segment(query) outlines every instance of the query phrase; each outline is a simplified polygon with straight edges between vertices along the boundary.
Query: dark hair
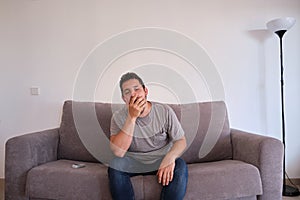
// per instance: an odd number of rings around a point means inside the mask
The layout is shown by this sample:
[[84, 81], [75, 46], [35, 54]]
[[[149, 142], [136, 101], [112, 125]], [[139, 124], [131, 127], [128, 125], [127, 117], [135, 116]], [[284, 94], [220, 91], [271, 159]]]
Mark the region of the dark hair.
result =
[[119, 82], [120, 89], [122, 94], [123, 94], [122, 87], [123, 83], [129, 80], [133, 79], [137, 79], [142, 86], [144, 90], [145, 89], [145, 85], [142, 79], [136, 74], [132, 72], [129, 72], [123, 75], [122, 76]]

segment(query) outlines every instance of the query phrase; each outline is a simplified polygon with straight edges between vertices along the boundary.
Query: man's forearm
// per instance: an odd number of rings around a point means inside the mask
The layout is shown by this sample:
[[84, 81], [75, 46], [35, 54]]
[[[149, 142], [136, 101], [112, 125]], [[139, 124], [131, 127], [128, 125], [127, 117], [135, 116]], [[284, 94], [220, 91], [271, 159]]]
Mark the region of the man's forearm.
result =
[[[168, 165], [172, 162], [173, 162], [178, 158], [179, 158], [185, 149], [186, 147], [186, 139], [184, 136], [183, 138], [176, 141], [174, 143], [171, 149], [170, 150], [165, 156], [163, 163], [163, 165]], [[160, 166], [163, 167], [165, 166]]]
[[129, 148], [131, 144], [134, 130], [135, 124], [135, 120], [129, 117], [126, 120], [124, 125], [121, 131], [115, 135], [112, 135], [110, 138], [110, 145], [112, 150], [115, 155], [119, 157], [123, 157]]
[[168, 156], [172, 158], [176, 159], [181, 156], [181, 155], [185, 149], [186, 147], [186, 139], [184, 136], [183, 138], [176, 141], [174, 143], [171, 149], [167, 154], [166, 156]]
[[175, 164], [175, 160], [180, 157], [186, 147], [186, 140], [184, 136], [182, 139], [175, 141], [171, 149], [165, 156], [158, 170], [157, 174], [158, 178], [158, 182], [165, 186], [166, 185], [168, 185], [171, 180], [172, 182], [174, 172]]

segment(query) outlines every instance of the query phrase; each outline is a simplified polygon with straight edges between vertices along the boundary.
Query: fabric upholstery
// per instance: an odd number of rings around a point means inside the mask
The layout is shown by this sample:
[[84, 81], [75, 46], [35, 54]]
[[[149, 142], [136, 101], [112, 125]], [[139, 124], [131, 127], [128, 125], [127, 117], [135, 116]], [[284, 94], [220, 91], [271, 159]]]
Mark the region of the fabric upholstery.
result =
[[77, 161], [63, 160], [59, 160], [57, 161], [49, 162], [43, 165], [41, 165], [32, 169], [28, 172], [26, 187], [27, 195], [30, 197], [48, 199], [85, 199], [94, 200], [101, 199], [102, 195], [108, 199], [110, 199], [110, 193], [106, 190], [102, 190], [102, 188], [108, 188], [108, 179], [105, 166], [101, 164], [97, 163], [85, 163], [87, 167], [75, 169], [71, 165]]
[[[206, 103], [197, 103], [181, 105], [170, 104], [180, 121], [185, 132], [188, 144], [188, 147], [182, 158], [188, 163], [213, 161], [233, 158], [232, 157], [232, 151], [229, 125], [225, 103], [223, 102], [210, 102]], [[108, 140], [110, 125], [110, 120], [114, 109], [118, 108], [122, 105], [113, 105], [106, 103], [78, 102], [66, 101], [63, 108], [63, 113], [60, 131], [59, 154], [59, 158], [64, 159], [75, 159], [90, 162], [95, 162], [99, 161], [85, 147], [78, 133], [80, 131], [86, 134], [90, 129], [94, 130], [90, 132], [95, 133], [102, 130], [107, 138], [103, 137], [99, 140]], [[209, 142], [215, 140], [206, 136], [215, 136], [216, 140], [211, 146], [213, 147], [208, 153], [201, 157], [200, 155], [201, 151], [200, 149], [206, 146], [209, 146]], [[103, 144], [102, 147], [103, 151], [110, 151], [109, 146]], [[91, 123], [94, 117], [98, 120], [96, 123]], [[89, 126], [89, 130], [85, 129]], [[102, 133], [96, 133], [99, 135]], [[78, 112], [80, 116], [77, 115]]]
[[[32, 169], [28, 172], [27, 183], [27, 193], [29, 197], [45, 199], [87, 199], [91, 200], [104, 199], [111, 199], [108, 182], [107, 171], [107, 167], [101, 164], [95, 163], [85, 163], [86, 167], [78, 169], [74, 169], [70, 166], [76, 161], [64, 160], [60, 160], [41, 165]], [[192, 164], [188, 165], [189, 169], [189, 175], [188, 190], [186, 195], [186, 199], [197, 199], [200, 195], [202, 199], [227, 199], [242, 198], [250, 196], [254, 196], [262, 193], [261, 179], [258, 169], [254, 166], [241, 161], [227, 160], [221, 161]], [[138, 176], [132, 178], [136, 199], [159, 199], [161, 189], [161, 185], [157, 183], [157, 176]], [[219, 178], [212, 179], [214, 176]]]
[[[28, 173], [26, 187], [27, 194], [30, 198], [45, 199], [70, 199], [74, 200], [78, 199], [85, 200], [85, 199], [92, 200], [97, 200], [101, 199], [106, 200], [111, 200], [111, 196], [109, 190], [109, 184], [107, 172], [107, 167], [99, 163], [82, 162], [67, 160], [58, 160], [41, 165], [32, 169]], [[137, 177], [133, 177], [132, 182], [135, 192], [136, 199], [143, 199], [143, 180], [141, 176]], [[85, 167], [76, 169], [72, 168], [73, 163], [81, 163], [85, 164]]]
[[[219, 199], [228, 199], [239, 198], [262, 194], [262, 186], [260, 174], [258, 169], [254, 166], [241, 161], [229, 160], [224, 160], [222, 161], [212, 162], [191, 164], [187, 166], [189, 166], [189, 182], [186, 197], [188, 199], [197, 199], [200, 195], [202, 199], [210, 200]], [[212, 177], [216, 177], [213, 180]]]
[[[278, 140], [274, 138], [265, 138], [258, 135], [253, 134], [234, 129], [232, 129], [231, 133], [232, 137], [233, 149], [233, 159], [240, 160], [251, 164], [259, 168], [261, 173], [261, 178], [263, 183], [263, 189], [264, 193], [258, 199], [276, 199], [281, 196], [282, 192], [282, 182], [277, 180], [283, 180], [283, 168], [282, 170], [283, 162], [283, 155], [284, 153], [283, 148], [283, 144]], [[260, 152], [260, 154], [254, 153], [258, 151]]]
[[13, 137], [6, 142], [5, 161], [5, 200], [19, 200], [28, 199], [25, 195], [25, 191], [26, 177], [28, 170], [39, 165], [52, 161], [57, 160], [57, 150], [59, 137], [58, 136], [58, 129], [53, 129], [29, 134], [22, 136]]
[[[118, 109], [122, 105], [116, 104], [66, 101], [63, 107], [61, 126], [57, 128], [19, 136], [10, 139], [6, 142], [5, 161], [5, 200], [27, 200], [32, 199], [36, 200], [57, 199], [65, 200], [74, 199], [82, 200], [91, 199], [111, 199], [108, 185], [107, 170], [107, 164], [112, 156], [109, 146], [109, 135], [110, 119], [114, 110]], [[259, 199], [264, 200], [281, 200], [282, 183], [283, 145], [279, 140], [270, 137], [248, 133], [240, 130], [230, 129], [225, 102], [208, 102], [177, 105], [170, 104], [179, 119], [186, 134], [188, 147], [181, 157], [187, 161], [189, 170], [189, 180], [185, 199], [201, 199], [205, 200], [214, 199], [247, 200]], [[139, 176], [131, 178], [135, 193], [136, 199], [159, 199], [161, 187], [157, 182], [156, 176]], [[87, 167], [78, 169], [70, 168], [74, 162], [84, 162]], [[84, 138], [84, 137], [92, 138], [92, 149], [88, 146]]]
[[[187, 163], [204, 162], [221, 160], [228, 159], [232, 159], [232, 148], [231, 143], [229, 123], [226, 108], [225, 102], [218, 101], [220, 102], [215, 102], [195, 103], [179, 105], [169, 105], [172, 107], [181, 123], [186, 135], [188, 146], [182, 157]], [[207, 154], [201, 155], [201, 153], [207, 149], [210, 151]], [[213, 146], [210, 150], [209, 146]]]
[[[58, 152], [59, 158], [62, 159], [78, 160], [90, 162], [97, 162], [97, 161], [88, 151], [83, 144], [79, 136], [74, 118], [72, 101], [66, 101], [63, 107], [63, 112], [61, 124], [59, 131], [60, 137]], [[91, 106], [89, 102], [88, 105], [83, 104], [82, 109], [84, 109], [84, 107]]]

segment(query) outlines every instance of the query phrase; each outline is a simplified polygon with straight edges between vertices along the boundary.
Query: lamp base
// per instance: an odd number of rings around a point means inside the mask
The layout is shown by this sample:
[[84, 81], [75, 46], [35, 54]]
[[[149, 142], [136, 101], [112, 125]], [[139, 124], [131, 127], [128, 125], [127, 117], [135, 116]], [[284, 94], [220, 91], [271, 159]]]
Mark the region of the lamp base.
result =
[[299, 196], [300, 194], [299, 190], [297, 189], [299, 188], [295, 188], [291, 186], [287, 185], [283, 185], [283, 196]]

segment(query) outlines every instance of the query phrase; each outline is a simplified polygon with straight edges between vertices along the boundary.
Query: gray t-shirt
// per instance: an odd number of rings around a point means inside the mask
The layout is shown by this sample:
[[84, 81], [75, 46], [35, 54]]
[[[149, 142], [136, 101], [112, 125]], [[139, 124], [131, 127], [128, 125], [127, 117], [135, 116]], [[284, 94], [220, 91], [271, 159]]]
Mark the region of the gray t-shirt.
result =
[[[128, 150], [127, 155], [132, 157], [141, 162], [146, 164], [150, 164], [155, 162], [158, 160], [163, 158], [165, 154], [169, 151], [172, 146], [173, 142], [180, 139], [184, 136], [184, 132], [173, 110], [169, 106], [162, 104], [151, 102], [152, 106], [149, 114], [141, 119], [141, 117], [137, 118], [132, 142]], [[128, 109], [126, 105], [122, 108], [114, 113], [111, 122], [111, 135], [117, 134], [122, 128], [125, 122], [128, 115]]]

